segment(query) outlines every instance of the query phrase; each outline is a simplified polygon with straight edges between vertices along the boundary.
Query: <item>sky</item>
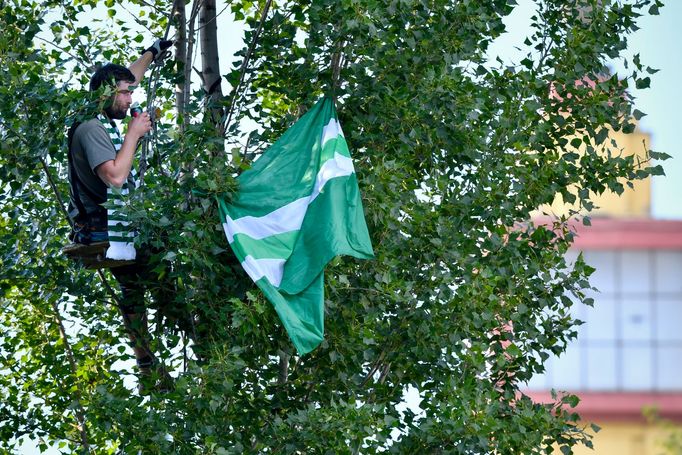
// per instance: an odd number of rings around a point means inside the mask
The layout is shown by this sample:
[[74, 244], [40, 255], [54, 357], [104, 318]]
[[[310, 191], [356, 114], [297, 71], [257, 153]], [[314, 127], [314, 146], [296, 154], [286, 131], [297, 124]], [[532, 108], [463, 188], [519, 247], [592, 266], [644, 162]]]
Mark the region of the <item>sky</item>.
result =
[[682, 130], [677, 122], [682, 102], [682, 92], [680, 88], [680, 77], [682, 73], [682, 52], [679, 47], [682, 42], [682, 2], [678, 0], [667, 0], [659, 15], [643, 18], [640, 30], [633, 35], [629, 49], [631, 53], [640, 53], [643, 63], [660, 70], [652, 76], [651, 90], [634, 90], [637, 107], [648, 115], [641, 120], [640, 126], [642, 130], [652, 135], [652, 150], [668, 153], [673, 158], [662, 163], [667, 175], [653, 180], [652, 214], [655, 218], [668, 219], [682, 219], [682, 149], [680, 145]]

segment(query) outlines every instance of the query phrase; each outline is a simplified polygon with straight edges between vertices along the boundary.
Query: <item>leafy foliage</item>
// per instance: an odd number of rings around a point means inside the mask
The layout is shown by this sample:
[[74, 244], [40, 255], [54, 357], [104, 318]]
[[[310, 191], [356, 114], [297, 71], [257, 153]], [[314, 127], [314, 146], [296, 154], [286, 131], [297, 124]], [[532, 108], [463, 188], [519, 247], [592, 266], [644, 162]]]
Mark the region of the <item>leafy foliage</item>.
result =
[[[624, 190], [621, 182], [663, 173], [620, 153], [606, 129], [633, 132], [635, 111], [627, 87], [648, 87], [651, 70], [634, 58], [627, 78], [607, 74], [606, 61], [620, 57], [642, 11], [656, 14], [660, 1], [538, 0], [524, 60], [508, 67], [487, 57], [487, 49], [506, 30], [502, 19], [514, 9], [515, 1], [369, 0], [259, 2], [234, 0], [227, 10], [246, 24], [245, 45], [238, 57], [249, 55], [248, 65], [237, 64], [223, 77], [232, 88], [216, 107], [235, 112], [223, 131], [203, 117], [208, 101], [201, 89], [190, 93], [181, 119], [174, 116], [174, 83], [183, 82], [184, 68], [171, 60], [163, 65], [155, 103], [162, 111], [148, 173], [132, 214], [143, 242], [155, 252], [150, 287], [157, 300], [156, 348], [177, 372], [175, 391], [142, 399], [131, 388], [130, 355], [106, 280], [67, 261], [59, 252], [69, 230], [58, 195], [67, 195], [65, 127], [94, 100], [82, 90], [97, 61], [128, 62], [141, 41], [164, 32], [170, 18], [171, 2], [81, 0], [71, 3], [23, 0], [0, 4], [0, 239], [0, 372], [0, 448], [11, 451], [22, 436], [37, 438], [66, 452], [145, 453], [550, 453], [555, 443], [567, 454], [576, 443], [590, 443], [572, 410], [578, 397], [560, 395], [553, 406], [539, 405], [519, 393], [519, 385], [542, 370], [548, 355], [561, 353], [577, 334], [568, 307], [583, 298], [592, 269], [580, 259], [569, 265], [563, 257], [574, 238], [564, 217], [545, 227], [527, 222], [533, 211], [560, 195], [589, 211], [594, 193]], [[326, 342], [310, 355], [297, 357], [271, 307], [250, 283], [229, 250], [217, 218], [213, 195], [237, 192], [234, 177], [323, 93], [333, 93], [355, 161], [377, 260], [336, 259], [326, 273]], [[198, 338], [188, 359], [182, 354], [187, 332]], [[189, 314], [195, 323], [183, 333], [176, 328]], [[419, 406], [405, 406], [405, 394], [419, 395]], [[101, 13], [106, 17], [83, 24], [80, 19]], [[586, 76], [597, 84], [575, 84]]]

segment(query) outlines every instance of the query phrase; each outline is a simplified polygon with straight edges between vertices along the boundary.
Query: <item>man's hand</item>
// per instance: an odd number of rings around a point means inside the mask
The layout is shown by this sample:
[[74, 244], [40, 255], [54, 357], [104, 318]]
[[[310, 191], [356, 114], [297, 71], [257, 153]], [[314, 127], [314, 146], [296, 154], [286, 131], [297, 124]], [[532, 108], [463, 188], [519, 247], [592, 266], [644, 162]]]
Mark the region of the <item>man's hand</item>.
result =
[[146, 52], [151, 52], [153, 55], [153, 59], [155, 60], [164, 54], [165, 51], [173, 44], [172, 40], [157, 39], [152, 45], [143, 52], [143, 54]]
[[95, 168], [95, 170], [100, 179], [108, 186], [119, 188], [125, 183], [131, 170], [133, 160], [133, 156], [138, 144], [138, 140], [151, 130], [151, 121], [148, 112], [143, 112], [129, 122], [127, 132], [120, 150], [116, 155], [115, 159], [106, 161]]
[[136, 116], [132, 118], [128, 125], [128, 128], [126, 136], [130, 135], [133, 139], [137, 140], [141, 138], [148, 132], [152, 129], [151, 120], [149, 115], [147, 112], [143, 112]]

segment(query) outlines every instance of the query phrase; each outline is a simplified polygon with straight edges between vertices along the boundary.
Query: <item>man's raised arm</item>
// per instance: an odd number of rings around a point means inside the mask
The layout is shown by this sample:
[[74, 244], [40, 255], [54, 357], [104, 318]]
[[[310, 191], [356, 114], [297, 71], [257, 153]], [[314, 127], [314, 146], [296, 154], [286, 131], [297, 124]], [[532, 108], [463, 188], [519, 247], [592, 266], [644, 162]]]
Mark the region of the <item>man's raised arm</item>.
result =
[[138, 85], [142, 80], [146, 71], [152, 62], [161, 54], [172, 45], [173, 41], [171, 40], [167, 40], [157, 39], [154, 44], [145, 50], [139, 58], [128, 67], [135, 77], [136, 78], [135, 85]]

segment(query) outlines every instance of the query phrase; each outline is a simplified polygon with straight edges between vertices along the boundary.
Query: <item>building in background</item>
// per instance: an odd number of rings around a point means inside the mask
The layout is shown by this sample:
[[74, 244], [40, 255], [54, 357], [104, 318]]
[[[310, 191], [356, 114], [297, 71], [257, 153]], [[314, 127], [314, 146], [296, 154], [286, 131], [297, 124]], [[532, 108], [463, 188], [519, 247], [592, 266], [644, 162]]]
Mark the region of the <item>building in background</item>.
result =
[[[592, 215], [592, 226], [575, 225], [577, 236], [571, 255], [575, 258], [581, 251], [587, 263], [596, 268], [590, 282], [600, 292], [591, 292], [595, 307], [577, 304], [572, 307], [574, 317], [585, 322], [578, 329], [578, 337], [562, 356], [548, 359], [546, 373], [533, 378], [528, 384], [527, 394], [539, 402], [550, 402], [550, 389], [575, 393], [582, 399], [577, 409], [584, 421], [595, 423], [603, 428], [593, 439], [595, 450], [577, 448], [576, 454], [658, 455], [664, 453], [663, 444], [670, 432], [670, 426], [645, 418], [645, 409], [656, 409], [659, 417], [667, 422], [682, 423], [682, 222], [650, 219], [650, 184], [649, 179], [635, 183], [635, 190], [627, 189], [620, 198], [612, 194], [605, 194], [596, 201], [598, 208]], [[613, 138], [629, 153], [641, 154], [649, 137], [640, 132], [629, 136], [614, 134]], [[567, 213], [568, 209], [559, 202], [549, 209], [555, 214]]]

